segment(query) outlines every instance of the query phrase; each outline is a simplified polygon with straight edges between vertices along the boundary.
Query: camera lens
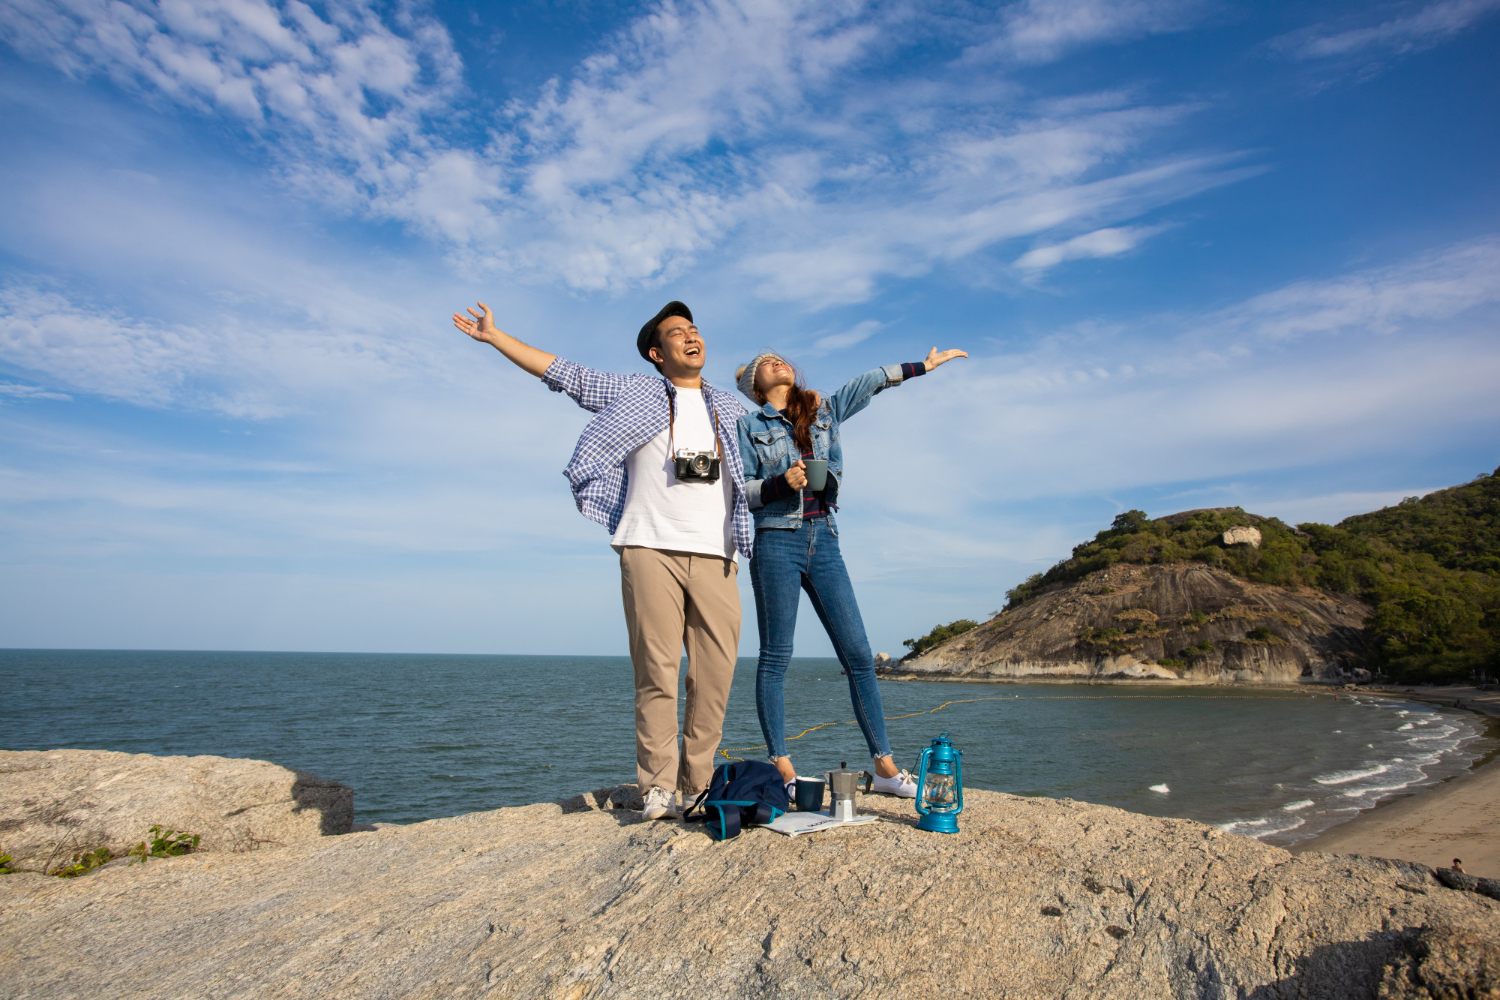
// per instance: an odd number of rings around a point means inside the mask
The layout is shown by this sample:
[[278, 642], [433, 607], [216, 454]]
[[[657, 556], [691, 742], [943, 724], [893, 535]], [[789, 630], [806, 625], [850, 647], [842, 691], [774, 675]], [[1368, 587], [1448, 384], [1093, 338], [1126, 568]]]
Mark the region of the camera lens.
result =
[[695, 473], [706, 473], [709, 466], [709, 461], [707, 456], [701, 454], [694, 457], [691, 461], [691, 467]]

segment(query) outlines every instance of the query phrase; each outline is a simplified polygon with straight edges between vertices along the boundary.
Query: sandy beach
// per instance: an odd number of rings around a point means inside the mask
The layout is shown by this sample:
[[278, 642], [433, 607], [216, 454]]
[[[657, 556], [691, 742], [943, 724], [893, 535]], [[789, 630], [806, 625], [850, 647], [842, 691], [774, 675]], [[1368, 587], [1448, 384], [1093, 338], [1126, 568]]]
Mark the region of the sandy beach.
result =
[[[1295, 854], [1313, 851], [1358, 854], [1421, 862], [1434, 867], [1447, 867], [1458, 857], [1469, 874], [1500, 879], [1500, 760], [1493, 760], [1480, 767], [1417, 794], [1387, 801], [1354, 819], [1290, 848]], [[1457, 700], [1463, 708], [1500, 718], [1500, 692], [1469, 687], [1413, 687], [1369, 692], [1452, 706]]]

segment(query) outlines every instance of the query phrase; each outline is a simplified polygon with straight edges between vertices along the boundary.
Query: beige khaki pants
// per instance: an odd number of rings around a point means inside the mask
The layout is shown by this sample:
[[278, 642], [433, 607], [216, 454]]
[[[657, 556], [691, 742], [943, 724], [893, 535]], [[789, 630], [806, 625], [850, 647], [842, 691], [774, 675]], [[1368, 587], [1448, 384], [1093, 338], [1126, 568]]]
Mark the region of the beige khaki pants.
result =
[[[654, 786], [695, 796], [710, 784], [737, 656], [741, 613], [735, 561], [721, 557], [627, 546], [620, 553], [623, 601], [634, 668], [638, 779], [642, 793]], [[682, 758], [679, 766], [677, 700], [681, 658], [685, 647], [688, 656]]]

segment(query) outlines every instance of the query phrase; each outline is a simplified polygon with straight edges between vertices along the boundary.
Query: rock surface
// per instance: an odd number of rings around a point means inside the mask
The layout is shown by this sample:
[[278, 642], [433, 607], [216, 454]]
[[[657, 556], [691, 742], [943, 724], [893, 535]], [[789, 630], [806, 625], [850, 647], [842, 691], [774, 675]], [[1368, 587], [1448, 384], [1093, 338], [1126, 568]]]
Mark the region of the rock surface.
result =
[[1390, 962], [1376, 996], [1382, 1000], [1500, 1000], [1500, 948], [1493, 941], [1451, 928], [1425, 928], [1408, 936], [1403, 948]]
[[147, 837], [154, 824], [200, 836], [200, 851], [245, 851], [350, 831], [353, 818], [353, 791], [348, 786], [264, 761], [204, 756], [163, 757], [96, 750], [59, 749], [48, 751], [0, 751], [0, 851], [10, 853], [19, 867], [50, 869], [78, 852], [106, 846], [118, 855]]
[[[1337, 678], [1355, 669], [1363, 654], [1362, 628], [1371, 609], [1358, 599], [1311, 589], [1296, 590], [1251, 582], [1197, 562], [1158, 566], [1118, 564], [1045, 594], [891, 668], [888, 673], [925, 677], [995, 680], [1024, 678], [1133, 679], [1278, 683]], [[1251, 638], [1250, 631], [1267, 628], [1268, 639]], [[1168, 657], [1182, 661], [1180, 666], [1158, 663]]]
[[1240, 526], [1225, 531], [1221, 537], [1221, 542], [1226, 546], [1241, 544], [1247, 544], [1255, 548], [1259, 548], [1262, 541], [1262, 534], [1258, 528], [1251, 526]]
[[1500, 937], [1500, 902], [1445, 888], [1418, 866], [1361, 857], [1290, 853], [1189, 821], [1153, 818], [1083, 803], [972, 791], [956, 836], [917, 832], [910, 803], [881, 797], [861, 798], [884, 822], [791, 840], [762, 829], [716, 845], [697, 826], [639, 821], [637, 813], [598, 806], [633, 798], [629, 787], [574, 797], [566, 814], [557, 804], [515, 808], [303, 842], [249, 854], [200, 854], [111, 869], [67, 881], [26, 874], [0, 878], [0, 996], [19, 998], [514, 997], [785, 997], [1230, 998], [1371, 997], [1386, 982], [1388, 995], [1416, 997], [1424, 982], [1479, 974], [1462, 943]]

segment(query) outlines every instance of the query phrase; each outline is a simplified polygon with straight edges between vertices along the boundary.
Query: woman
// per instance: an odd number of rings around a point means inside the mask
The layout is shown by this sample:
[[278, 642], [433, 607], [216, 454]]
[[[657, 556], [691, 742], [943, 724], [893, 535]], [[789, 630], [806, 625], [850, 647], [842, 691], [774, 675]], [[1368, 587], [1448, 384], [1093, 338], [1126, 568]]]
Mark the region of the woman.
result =
[[[914, 799], [916, 783], [909, 773], [896, 767], [887, 738], [873, 658], [839, 546], [834, 516], [842, 471], [839, 425], [865, 407], [875, 394], [967, 353], [958, 349], [940, 352], [934, 348], [922, 363], [885, 366], [853, 379], [828, 400], [804, 387], [792, 365], [775, 353], [762, 353], [736, 373], [738, 388], [761, 408], [739, 418], [739, 446], [744, 465], [747, 497], [757, 530], [749, 569], [756, 602], [760, 644], [756, 689], [758, 715], [771, 760], [788, 783], [797, 777], [786, 750], [783, 680], [792, 652], [800, 590], [806, 590], [848, 677], [853, 708], [874, 762], [873, 790]], [[808, 490], [807, 461], [827, 460], [826, 484], [819, 491]]]

